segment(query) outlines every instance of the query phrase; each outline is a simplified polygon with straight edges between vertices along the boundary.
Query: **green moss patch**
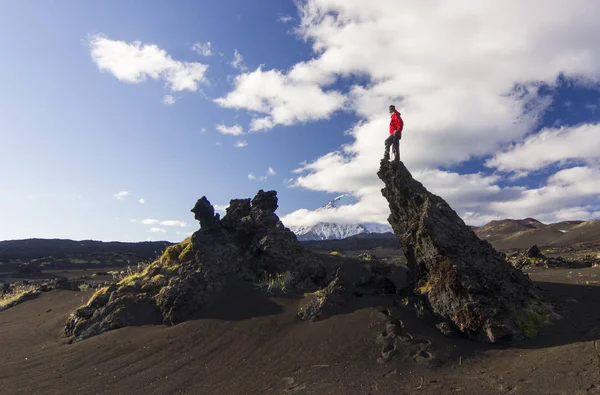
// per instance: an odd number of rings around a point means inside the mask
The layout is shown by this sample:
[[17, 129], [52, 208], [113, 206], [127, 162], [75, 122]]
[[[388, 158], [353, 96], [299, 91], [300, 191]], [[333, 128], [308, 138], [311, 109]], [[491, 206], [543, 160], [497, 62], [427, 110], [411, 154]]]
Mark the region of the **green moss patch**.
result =
[[537, 308], [533, 308], [525, 309], [515, 316], [515, 322], [523, 334], [528, 338], [534, 338], [538, 333], [539, 329], [550, 321], [551, 309], [539, 307]]
[[37, 287], [29, 285], [31, 286], [19, 286], [12, 289], [12, 291], [0, 297], [0, 311], [2, 311], [19, 304], [25, 301], [33, 299], [37, 297], [40, 293]]

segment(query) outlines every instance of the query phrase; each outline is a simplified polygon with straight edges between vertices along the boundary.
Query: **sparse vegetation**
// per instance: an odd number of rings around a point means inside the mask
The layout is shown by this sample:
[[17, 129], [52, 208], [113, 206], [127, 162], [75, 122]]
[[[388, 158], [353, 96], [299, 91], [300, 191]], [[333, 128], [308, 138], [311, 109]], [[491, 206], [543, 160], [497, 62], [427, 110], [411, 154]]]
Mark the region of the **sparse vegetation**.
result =
[[262, 280], [255, 284], [259, 288], [264, 290], [268, 293], [279, 292], [286, 293], [293, 279], [292, 272], [287, 271], [279, 274], [264, 273], [264, 276]]
[[536, 336], [540, 327], [544, 325], [549, 322], [550, 316], [550, 311], [545, 310], [541, 309], [526, 309], [519, 314], [515, 318], [517, 325], [524, 335], [528, 338], [532, 338]]
[[136, 266], [127, 266], [126, 270], [117, 271], [115, 270], [106, 272], [113, 277], [112, 278], [115, 283], [119, 283], [126, 279], [130, 279], [139, 275], [144, 271], [144, 269], [150, 265], [150, 262], [147, 261], [138, 263]]
[[417, 289], [417, 292], [422, 295], [428, 294], [430, 291], [431, 293], [432, 287], [428, 280], [427, 282], [422, 283]]
[[36, 297], [39, 293], [38, 287], [31, 285], [19, 285], [11, 288], [10, 291], [0, 296], [0, 312], [14, 306], [28, 299]]
[[313, 297], [322, 298], [324, 297], [326, 292], [326, 288], [322, 288], [313, 292], [306, 293], [305, 292], [304, 297]]
[[83, 283], [78, 286], [78, 287], [80, 291], [87, 291], [90, 287], [90, 285], [86, 283]]
[[420, 317], [424, 315], [425, 313], [425, 306], [422, 300], [419, 300], [413, 304], [416, 311], [417, 317]]
[[332, 256], [336, 256], [343, 257], [343, 253], [342, 255], [339, 251], [331, 251], [330, 254]]

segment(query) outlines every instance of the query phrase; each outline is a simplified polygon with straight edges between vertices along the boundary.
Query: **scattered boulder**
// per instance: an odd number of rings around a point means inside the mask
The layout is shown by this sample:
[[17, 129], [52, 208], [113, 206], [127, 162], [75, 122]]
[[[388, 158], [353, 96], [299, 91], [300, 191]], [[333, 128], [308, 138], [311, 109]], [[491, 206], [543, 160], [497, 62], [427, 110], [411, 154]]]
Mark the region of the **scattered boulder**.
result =
[[507, 257], [507, 261], [514, 267], [520, 270], [541, 267], [545, 268], [556, 267], [567, 267], [573, 264], [575, 264], [560, 257], [554, 258], [548, 257], [542, 253], [537, 245], [534, 245], [527, 250], [519, 251]]
[[529, 329], [521, 326], [532, 314], [549, 316], [551, 308], [542, 302], [536, 289], [527, 276], [507, 263], [504, 256], [495, 250], [488, 242], [480, 240], [473, 231], [442, 198], [431, 193], [411, 175], [402, 162], [394, 163], [382, 160], [378, 176], [385, 184], [382, 193], [389, 203], [391, 213], [388, 219], [405, 253], [409, 268], [408, 281], [414, 292], [421, 295], [427, 306], [436, 314], [451, 322], [465, 335], [490, 343], [501, 343], [523, 339], [530, 333]]
[[352, 295], [352, 286], [346, 277], [340, 278], [340, 273], [338, 272], [333, 280], [324, 288], [312, 293], [309, 303], [301, 308], [297, 315], [300, 319], [312, 322], [321, 320], [339, 312], [342, 306], [345, 305]]
[[533, 245], [528, 249], [526, 253], [528, 258], [539, 258], [542, 254], [538, 246], [537, 245]]

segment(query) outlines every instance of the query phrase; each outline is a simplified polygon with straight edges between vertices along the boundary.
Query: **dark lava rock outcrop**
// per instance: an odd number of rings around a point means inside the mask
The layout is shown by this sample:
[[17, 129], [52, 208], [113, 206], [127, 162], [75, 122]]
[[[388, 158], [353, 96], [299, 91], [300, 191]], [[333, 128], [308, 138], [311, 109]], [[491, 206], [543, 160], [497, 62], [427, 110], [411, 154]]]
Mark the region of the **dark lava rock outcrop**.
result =
[[304, 249], [290, 230], [286, 228], [275, 213], [278, 206], [276, 192], [260, 190], [253, 199], [231, 199], [224, 218], [220, 218], [206, 197], [201, 198], [191, 210], [201, 225], [200, 229], [182, 243], [168, 247], [160, 258], [141, 271], [97, 291], [87, 304], [76, 310], [67, 320], [65, 334], [80, 340], [120, 327], [161, 323], [172, 325], [197, 317], [204, 308], [213, 303], [228, 281], [247, 281], [263, 288], [297, 293], [301, 295], [323, 289], [322, 294], [327, 296], [325, 302], [310, 309], [312, 313], [299, 318], [314, 320], [322, 319], [336, 310], [356, 293], [371, 292], [373, 287], [382, 286], [382, 293], [394, 288], [385, 279], [385, 270], [358, 261], [358, 269], [340, 272], [332, 258], [320, 256]]
[[541, 301], [536, 290], [527, 276], [507, 263], [504, 256], [495, 250], [488, 242], [480, 240], [447, 203], [442, 198], [431, 193], [420, 183], [416, 181], [402, 163], [393, 163], [382, 160], [378, 176], [385, 184], [382, 193], [389, 203], [391, 213], [388, 219], [405, 253], [409, 268], [409, 283], [417, 294], [421, 294], [424, 300], [434, 313], [451, 322], [464, 334], [482, 341], [494, 343], [518, 340], [535, 334], [539, 326], [547, 320], [552, 309]]
[[574, 263], [570, 262], [560, 257], [554, 258], [548, 257], [542, 253], [537, 245], [533, 245], [529, 249], [517, 252], [507, 257], [508, 262], [517, 269], [525, 269], [539, 267], [547, 268], [554, 267], [568, 267]]

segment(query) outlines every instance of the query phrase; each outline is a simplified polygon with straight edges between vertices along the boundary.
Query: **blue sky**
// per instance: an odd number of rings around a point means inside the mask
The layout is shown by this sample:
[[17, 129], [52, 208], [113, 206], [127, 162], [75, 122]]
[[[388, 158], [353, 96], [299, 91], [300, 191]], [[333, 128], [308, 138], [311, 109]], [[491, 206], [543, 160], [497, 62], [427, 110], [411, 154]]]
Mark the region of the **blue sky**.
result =
[[[256, 2], [232, 0], [215, 2], [178, 1], [171, 4], [156, 1], [52, 2], [21, 1], [4, 4], [0, 18], [0, 166], [3, 181], [0, 191], [0, 240], [35, 237], [112, 240], [180, 240], [198, 227], [189, 211], [201, 195], [222, 207], [232, 198], [251, 197], [259, 189], [278, 189], [281, 214], [286, 225], [303, 225], [321, 221], [357, 221], [384, 222], [388, 211], [375, 175], [387, 130], [387, 104], [396, 103], [406, 121], [402, 150], [404, 163], [428, 188], [446, 198], [466, 221], [477, 225], [495, 218], [533, 216], [545, 221], [600, 218], [599, 183], [600, 59], [599, 28], [592, 15], [599, 9], [594, 0], [580, 1], [577, 8], [565, 1], [533, 2], [524, 11], [517, 1], [484, 5], [466, 0], [447, 10], [443, 2], [433, 2], [430, 8], [406, 3], [396, 18], [387, 11], [399, 2], [370, 4], [360, 1], [312, 0], [297, 3], [275, 0]], [[324, 215], [313, 210], [341, 192], [356, 195], [358, 203]], [[537, 21], [526, 20], [527, 11], [537, 14]]]

